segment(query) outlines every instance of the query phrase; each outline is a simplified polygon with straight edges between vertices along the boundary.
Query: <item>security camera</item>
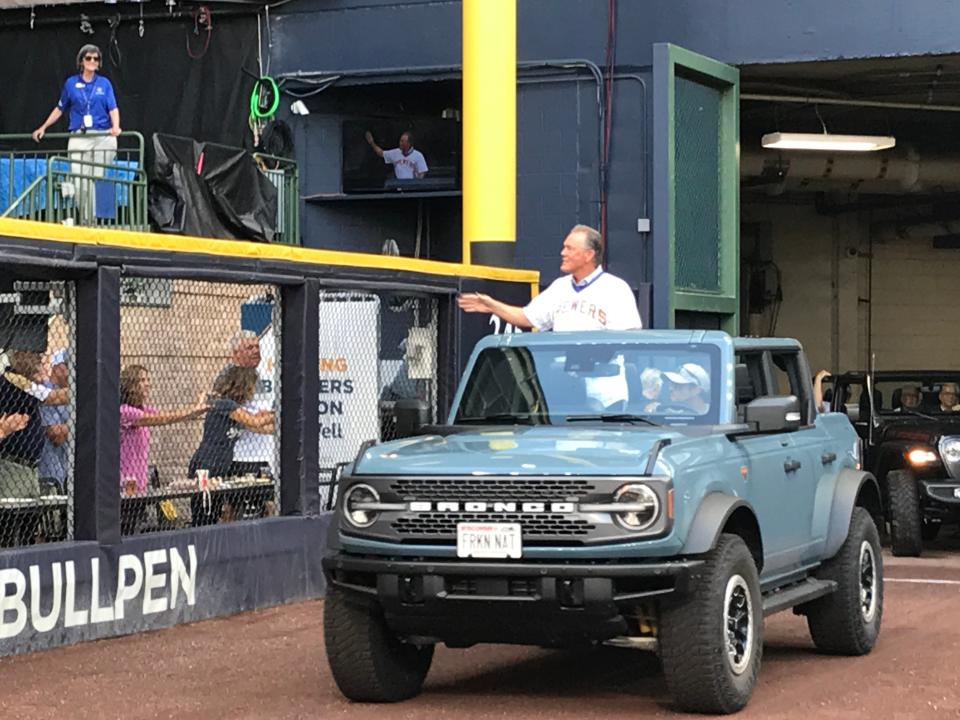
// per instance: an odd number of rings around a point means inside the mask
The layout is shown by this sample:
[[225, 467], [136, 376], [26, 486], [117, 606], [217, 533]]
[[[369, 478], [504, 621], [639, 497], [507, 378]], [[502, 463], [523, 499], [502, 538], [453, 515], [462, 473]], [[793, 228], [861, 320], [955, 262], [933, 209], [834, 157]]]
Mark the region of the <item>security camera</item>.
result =
[[854, 247], [848, 247], [846, 250], [847, 257], [852, 259], [858, 257], [859, 253], [858, 249]]

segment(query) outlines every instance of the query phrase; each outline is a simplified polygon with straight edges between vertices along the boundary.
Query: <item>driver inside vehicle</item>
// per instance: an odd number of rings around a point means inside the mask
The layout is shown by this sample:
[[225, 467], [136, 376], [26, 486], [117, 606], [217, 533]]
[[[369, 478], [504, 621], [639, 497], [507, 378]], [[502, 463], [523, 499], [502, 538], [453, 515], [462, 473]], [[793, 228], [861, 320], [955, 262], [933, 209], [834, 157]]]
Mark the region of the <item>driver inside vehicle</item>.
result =
[[906, 386], [901, 389], [900, 403], [900, 407], [896, 409], [896, 412], [907, 411], [919, 411], [921, 400], [919, 388], [915, 386]]
[[[678, 368], [676, 372], [665, 371], [662, 376], [670, 382], [669, 401], [668, 406], [679, 406], [701, 415], [707, 413], [709, 408], [710, 377], [706, 370], [697, 363], [685, 363]], [[670, 412], [671, 407], [665, 409]]]
[[938, 396], [939, 402], [939, 411], [945, 413], [960, 412], [960, 393], [958, 393], [958, 387], [956, 383], [949, 382], [942, 385]]

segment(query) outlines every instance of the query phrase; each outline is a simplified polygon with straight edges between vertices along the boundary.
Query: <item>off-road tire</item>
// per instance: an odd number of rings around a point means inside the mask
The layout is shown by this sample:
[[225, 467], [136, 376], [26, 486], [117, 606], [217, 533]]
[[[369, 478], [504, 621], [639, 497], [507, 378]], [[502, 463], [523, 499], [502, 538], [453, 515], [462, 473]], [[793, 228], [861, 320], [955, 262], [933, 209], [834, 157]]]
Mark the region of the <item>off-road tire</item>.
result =
[[[817, 573], [819, 579], [837, 582], [837, 589], [832, 593], [803, 606], [810, 632], [817, 649], [824, 653], [853, 656], [866, 654], [872, 650], [879, 634], [883, 608], [883, 573], [880, 540], [874, 521], [868, 511], [861, 507], [855, 507], [852, 515], [847, 537], [837, 554], [823, 564]], [[872, 576], [872, 582], [864, 576], [869, 572]]]
[[[757, 570], [753, 557], [743, 540], [736, 535], [722, 534], [714, 549], [705, 556], [705, 563], [691, 580], [693, 584], [688, 595], [665, 603], [661, 610], [659, 634], [661, 659], [668, 687], [678, 707], [686, 711], [706, 713], [731, 713], [742, 709], [751, 697], [760, 670], [763, 646], [763, 610]], [[743, 581], [744, 597], [749, 597], [749, 612], [744, 614], [752, 629], [748, 642], [744, 642], [743, 668], [735, 672], [735, 660], [728, 652], [726, 595], [729, 584], [738, 577]]]
[[895, 470], [888, 473], [886, 478], [889, 496], [890, 536], [892, 554], [896, 556], [920, 556], [922, 549], [921, 514], [919, 500], [918, 483], [913, 473], [907, 470]]
[[335, 587], [329, 587], [324, 604], [324, 632], [326, 652], [333, 677], [339, 689], [348, 699], [359, 702], [394, 702], [411, 698], [419, 694], [432, 660], [434, 645], [419, 646], [402, 642], [391, 633], [378, 606], [354, 599]]

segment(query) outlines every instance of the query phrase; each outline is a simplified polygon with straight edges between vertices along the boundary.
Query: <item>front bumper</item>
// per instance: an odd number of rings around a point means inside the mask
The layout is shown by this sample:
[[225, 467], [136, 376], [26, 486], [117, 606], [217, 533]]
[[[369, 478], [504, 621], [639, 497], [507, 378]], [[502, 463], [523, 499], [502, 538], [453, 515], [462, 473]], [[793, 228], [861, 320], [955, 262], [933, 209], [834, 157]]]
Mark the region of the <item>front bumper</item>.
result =
[[960, 512], [960, 482], [947, 480], [933, 479], [931, 480], [919, 480], [922, 502], [926, 514], [937, 517], [948, 517]]
[[458, 646], [487, 642], [563, 647], [600, 641], [629, 633], [628, 610], [643, 600], [689, 593], [704, 561], [693, 559], [670, 561], [597, 564], [438, 561], [381, 559], [337, 553], [324, 558], [323, 565], [328, 583], [361, 599], [380, 604], [389, 627], [401, 637]]

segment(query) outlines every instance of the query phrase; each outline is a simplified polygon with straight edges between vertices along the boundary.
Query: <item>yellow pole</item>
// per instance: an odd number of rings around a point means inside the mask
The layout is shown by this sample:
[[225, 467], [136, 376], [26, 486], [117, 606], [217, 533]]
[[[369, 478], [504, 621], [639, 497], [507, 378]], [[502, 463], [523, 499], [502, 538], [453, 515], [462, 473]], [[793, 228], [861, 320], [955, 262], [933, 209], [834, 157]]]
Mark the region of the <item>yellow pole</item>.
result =
[[516, 236], [516, 0], [463, 0], [462, 24], [463, 29], [463, 264], [512, 266]]

